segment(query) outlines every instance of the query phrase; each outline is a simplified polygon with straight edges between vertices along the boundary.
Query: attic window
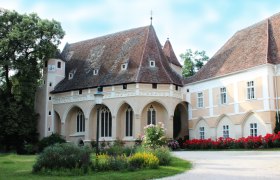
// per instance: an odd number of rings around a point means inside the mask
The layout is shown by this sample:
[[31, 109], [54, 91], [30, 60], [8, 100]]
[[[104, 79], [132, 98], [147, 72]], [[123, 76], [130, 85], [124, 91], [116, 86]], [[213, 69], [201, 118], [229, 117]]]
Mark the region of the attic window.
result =
[[121, 66], [121, 70], [126, 70], [127, 68], [127, 63], [123, 63]]
[[153, 89], [157, 89], [157, 84], [155, 83], [153, 83], [152, 86]]
[[98, 69], [94, 69], [93, 71], [93, 75], [98, 75], [98, 71], [100, 71]]
[[69, 73], [69, 78], [68, 76], [69, 80], [73, 79], [73, 73]]
[[155, 61], [151, 60], [150, 61], [150, 67], [155, 67]]

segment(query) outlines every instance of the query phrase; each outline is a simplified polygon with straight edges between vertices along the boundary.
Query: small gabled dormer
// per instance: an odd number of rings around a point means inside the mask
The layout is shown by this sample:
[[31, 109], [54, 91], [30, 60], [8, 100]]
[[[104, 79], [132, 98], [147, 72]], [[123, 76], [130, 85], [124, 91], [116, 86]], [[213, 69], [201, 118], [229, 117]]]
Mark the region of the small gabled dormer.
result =
[[128, 64], [128, 62], [124, 62], [126, 63], [121, 64], [121, 69], [122, 71], [127, 70]]
[[98, 75], [99, 71], [99, 70], [100, 69], [97, 68], [93, 69], [93, 74], [94, 76]]
[[75, 70], [71, 70], [68, 75], [68, 79], [70, 80], [73, 79], [74, 75], [75, 75], [76, 69]]
[[151, 59], [149, 59], [149, 67], [153, 67], [151, 68], [156, 67], [155, 60]]

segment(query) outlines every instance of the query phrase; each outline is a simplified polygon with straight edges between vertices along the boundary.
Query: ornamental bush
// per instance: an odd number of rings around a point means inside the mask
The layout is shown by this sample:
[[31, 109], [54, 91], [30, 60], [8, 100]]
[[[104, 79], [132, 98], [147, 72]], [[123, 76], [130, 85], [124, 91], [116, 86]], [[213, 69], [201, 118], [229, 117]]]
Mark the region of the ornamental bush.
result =
[[103, 171], [110, 170], [110, 159], [111, 157], [109, 155], [105, 154], [100, 154], [96, 156], [95, 161], [93, 165], [93, 169], [94, 169], [98, 171]]
[[142, 144], [146, 147], [150, 148], [155, 149], [159, 147], [164, 146], [166, 144], [166, 140], [165, 133], [164, 124], [163, 124], [159, 122], [157, 125], [155, 125], [151, 124], [145, 127], [144, 130], [145, 134], [143, 140], [144, 144]]
[[220, 138], [216, 140], [208, 139], [197, 139], [187, 140], [183, 143], [183, 147], [186, 149], [235, 149], [239, 149], [243, 148], [247, 149], [266, 148], [271, 148], [280, 147], [280, 132], [276, 133], [278, 134], [267, 134], [263, 137], [264, 136], [260, 136], [252, 137], [254, 136], [243, 137], [238, 139], [226, 138]]
[[151, 153], [145, 152], [140, 152], [136, 153], [129, 158], [129, 161], [128, 159], [130, 169], [134, 169], [147, 168], [145, 167], [155, 169], [159, 167], [159, 160], [156, 156]]
[[161, 147], [156, 149], [152, 152], [159, 160], [159, 165], [161, 165], [165, 166], [170, 164], [171, 160], [171, 154], [169, 148], [165, 147]]
[[38, 144], [39, 152], [42, 152], [44, 149], [45, 148], [51, 145], [58, 143], [66, 143], [65, 139], [60, 135], [55, 133], [47, 137], [44, 137], [41, 141], [40, 140]]
[[90, 149], [87, 147], [78, 147], [77, 145], [70, 143], [64, 143], [62, 144], [56, 144], [48, 147], [44, 149], [44, 150], [38, 157], [36, 162], [33, 166], [33, 172], [38, 172], [44, 170], [52, 170], [71, 169], [69, 170], [76, 169], [83, 169], [86, 173], [91, 163], [90, 154]]

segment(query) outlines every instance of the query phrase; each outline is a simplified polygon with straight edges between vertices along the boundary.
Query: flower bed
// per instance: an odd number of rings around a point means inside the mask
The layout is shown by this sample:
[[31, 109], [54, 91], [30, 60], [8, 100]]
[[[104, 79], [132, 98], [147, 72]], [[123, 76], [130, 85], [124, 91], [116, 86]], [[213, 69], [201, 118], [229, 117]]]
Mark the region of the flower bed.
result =
[[243, 137], [238, 139], [226, 138], [218, 138], [217, 140], [207, 139], [198, 139], [186, 140], [183, 144], [183, 148], [186, 149], [243, 149], [241, 148], [247, 149], [268, 148], [273, 148], [280, 147], [280, 132], [277, 133], [279, 134], [267, 134], [264, 136], [259, 136], [255, 137], [251, 136], [247, 137]]

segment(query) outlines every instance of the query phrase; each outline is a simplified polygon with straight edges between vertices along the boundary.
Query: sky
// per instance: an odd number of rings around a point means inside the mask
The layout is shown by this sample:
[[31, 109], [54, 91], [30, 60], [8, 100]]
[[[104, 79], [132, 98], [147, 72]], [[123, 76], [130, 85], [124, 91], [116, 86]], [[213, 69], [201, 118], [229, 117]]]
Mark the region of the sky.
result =
[[20, 13], [37, 13], [42, 19], [54, 19], [60, 22], [66, 34], [59, 48], [62, 50], [66, 42], [71, 43], [93, 38], [124, 30], [150, 25], [151, 10], [153, 19], [152, 23], [155, 30], [162, 45], [163, 45], [168, 37], [179, 60], [179, 55], [188, 49], [197, 50], [205, 50], [207, 55], [211, 58], [234, 33], [240, 30], [280, 12], [280, 0], [0, 0], [0, 7], [11, 10], [15, 10]]

